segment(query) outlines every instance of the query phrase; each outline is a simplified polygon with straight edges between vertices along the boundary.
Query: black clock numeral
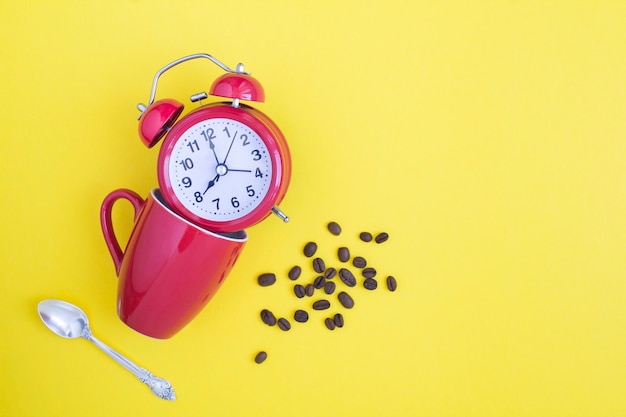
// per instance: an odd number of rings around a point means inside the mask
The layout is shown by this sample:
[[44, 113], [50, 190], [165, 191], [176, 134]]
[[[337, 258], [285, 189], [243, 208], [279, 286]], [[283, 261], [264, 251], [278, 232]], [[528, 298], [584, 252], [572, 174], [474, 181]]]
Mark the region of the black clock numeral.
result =
[[263, 175], [260, 169], [261, 168], [256, 168], [255, 175], [255, 177], [262, 178], [263, 178]]
[[255, 192], [252, 186], [250, 185], [246, 187], [246, 189], [248, 196], [253, 197], [255, 194]]
[[251, 155], [253, 155], [253, 160], [256, 161], [260, 160], [261, 159], [261, 155], [259, 151], [259, 150], [256, 149], [251, 152]]
[[194, 165], [192, 160], [190, 159], [192, 158], [187, 158], [185, 159], [180, 161], [179, 163], [183, 166], [185, 171], [189, 170], [187, 169], [192, 169]]
[[240, 134], [240, 139], [243, 139], [243, 142], [242, 146], [245, 146], [250, 144], [249, 140], [248, 139], [247, 135], [243, 134], [241, 136]]
[[216, 203], [216, 210], [219, 210], [220, 208], [219, 204], [220, 200], [219, 198], [215, 198], [217, 199], [213, 199], [212, 202]]
[[195, 201], [199, 203], [203, 201], [203, 197], [201, 193], [198, 191], [194, 193]]
[[196, 150], [200, 150], [199, 146], [196, 140], [192, 140], [194, 141], [189, 142], [186, 144], [190, 149], [192, 153], [196, 151]]
[[233, 197], [231, 200], [231, 204], [234, 208], [238, 208], [240, 205], [240, 204], [236, 197]]
[[190, 188], [192, 184], [192, 182], [190, 178], [188, 177], [183, 177], [181, 181], [185, 187], [186, 188]]
[[202, 136], [204, 137], [205, 141], [209, 141], [216, 138], [214, 131], [212, 128], [209, 128], [204, 131], [201, 132]]

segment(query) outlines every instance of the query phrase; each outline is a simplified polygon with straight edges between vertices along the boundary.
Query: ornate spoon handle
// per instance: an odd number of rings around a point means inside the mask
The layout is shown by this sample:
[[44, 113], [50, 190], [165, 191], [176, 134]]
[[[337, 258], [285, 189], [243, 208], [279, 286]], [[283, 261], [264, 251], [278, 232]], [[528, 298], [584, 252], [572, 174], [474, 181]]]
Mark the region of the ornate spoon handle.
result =
[[90, 330], [87, 327], [82, 337], [92, 342], [100, 349], [119, 364], [132, 373], [142, 382], [149, 386], [153, 393], [160, 398], [168, 400], [175, 400], [176, 396], [173, 388], [167, 380], [153, 375], [147, 370], [138, 366], [128, 359], [93, 336]]

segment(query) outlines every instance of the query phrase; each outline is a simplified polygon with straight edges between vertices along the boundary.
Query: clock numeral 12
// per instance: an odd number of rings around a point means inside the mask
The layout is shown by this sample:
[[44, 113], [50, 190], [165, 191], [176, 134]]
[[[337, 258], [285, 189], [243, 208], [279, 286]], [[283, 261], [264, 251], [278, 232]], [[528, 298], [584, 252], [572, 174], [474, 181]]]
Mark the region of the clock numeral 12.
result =
[[209, 141], [216, 138], [215, 134], [214, 136], [214, 130], [211, 128], [209, 128], [204, 131], [201, 132], [202, 135], [205, 139], [205, 141]]

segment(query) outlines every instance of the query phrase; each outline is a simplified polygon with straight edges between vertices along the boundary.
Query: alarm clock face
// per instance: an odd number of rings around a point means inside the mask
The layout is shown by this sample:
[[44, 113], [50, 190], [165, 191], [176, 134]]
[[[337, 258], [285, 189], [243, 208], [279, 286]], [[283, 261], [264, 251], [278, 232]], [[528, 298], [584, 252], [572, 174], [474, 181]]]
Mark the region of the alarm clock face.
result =
[[227, 118], [211, 118], [195, 123], [182, 133], [171, 149], [167, 170], [170, 186], [177, 199], [189, 213], [207, 221], [224, 222], [236, 220], [250, 214], [264, 199], [270, 188], [273, 168], [269, 150], [259, 135], [246, 124]]
[[291, 170], [289, 150], [284, 137], [276, 125], [260, 111], [244, 105], [234, 107], [228, 103], [213, 103], [201, 107], [189, 113], [171, 127], [160, 149], [157, 167], [158, 180], [164, 199], [171, 208], [190, 222], [215, 232], [235, 232], [251, 226], [266, 218], [282, 200], [289, 185]]

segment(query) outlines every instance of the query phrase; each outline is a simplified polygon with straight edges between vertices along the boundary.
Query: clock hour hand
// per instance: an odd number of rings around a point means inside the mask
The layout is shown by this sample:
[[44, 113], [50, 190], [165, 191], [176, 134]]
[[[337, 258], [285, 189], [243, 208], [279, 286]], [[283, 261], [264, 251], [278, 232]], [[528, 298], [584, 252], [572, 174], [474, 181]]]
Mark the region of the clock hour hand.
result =
[[206, 189], [204, 190], [203, 195], [212, 187], [218, 182], [220, 175], [218, 174], [210, 181], [209, 182]]

